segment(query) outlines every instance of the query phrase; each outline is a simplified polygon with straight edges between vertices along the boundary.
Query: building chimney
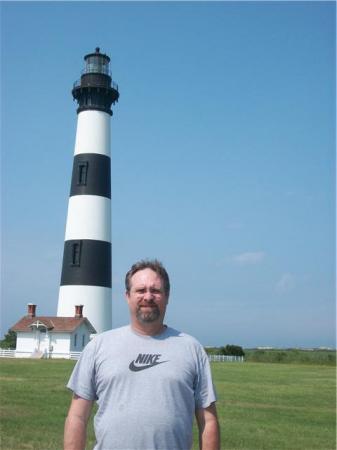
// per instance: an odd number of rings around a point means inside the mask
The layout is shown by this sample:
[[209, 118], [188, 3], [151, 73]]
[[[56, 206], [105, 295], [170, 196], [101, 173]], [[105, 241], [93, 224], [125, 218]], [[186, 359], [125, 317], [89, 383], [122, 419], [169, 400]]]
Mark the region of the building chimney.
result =
[[28, 317], [32, 318], [36, 316], [36, 305], [31, 303], [30, 303], [26, 306], [28, 306]]
[[75, 318], [83, 318], [83, 305], [75, 305]]

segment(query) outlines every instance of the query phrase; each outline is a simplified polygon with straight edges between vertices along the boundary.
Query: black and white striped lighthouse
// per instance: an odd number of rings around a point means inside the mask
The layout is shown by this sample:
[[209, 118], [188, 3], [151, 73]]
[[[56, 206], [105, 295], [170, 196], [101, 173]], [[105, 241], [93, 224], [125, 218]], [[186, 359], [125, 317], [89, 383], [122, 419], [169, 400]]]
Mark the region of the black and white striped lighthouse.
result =
[[99, 333], [111, 328], [112, 317], [111, 296], [111, 197], [110, 152], [110, 118], [112, 114], [111, 105], [118, 101], [119, 96], [118, 87], [111, 79], [109, 65], [110, 59], [107, 55], [100, 53], [100, 49], [96, 48], [95, 52], [84, 56], [85, 66], [79, 81], [75, 83], [72, 92], [73, 97], [78, 103], [78, 116], [72, 176], [67, 218], [60, 290], [59, 294], [57, 316], [72, 316], [75, 305], [83, 305], [85, 315]]

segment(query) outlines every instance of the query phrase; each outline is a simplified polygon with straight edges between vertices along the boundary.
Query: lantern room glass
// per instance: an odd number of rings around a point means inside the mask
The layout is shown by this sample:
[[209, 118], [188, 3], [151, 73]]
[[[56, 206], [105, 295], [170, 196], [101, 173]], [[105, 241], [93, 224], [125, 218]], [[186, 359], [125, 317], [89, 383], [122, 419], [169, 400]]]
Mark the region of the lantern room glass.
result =
[[91, 55], [86, 58], [86, 64], [84, 72], [87, 73], [101, 73], [107, 75], [109, 75], [109, 59], [104, 55], [98, 54], [96, 55]]

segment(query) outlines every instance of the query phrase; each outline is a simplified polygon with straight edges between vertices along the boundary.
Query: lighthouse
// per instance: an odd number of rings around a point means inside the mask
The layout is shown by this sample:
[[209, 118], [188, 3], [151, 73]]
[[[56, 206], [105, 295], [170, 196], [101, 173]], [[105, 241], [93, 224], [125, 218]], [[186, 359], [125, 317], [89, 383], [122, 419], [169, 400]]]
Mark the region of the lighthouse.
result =
[[110, 129], [111, 107], [119, 98], [118, 86], [112, 80], [109, 67], [110, 59], [107, 55], [100, 53], [100, 49], [96, 48], [95, 52], [84, 56], [85, 65], [80, 80], [74, 83], [72, 91], [73, 99], [77, 101], [77, 124], [71, 184], [66, 225], [62, 270], [57, 312], [57, 316], [67, 317], [72, 316], [76, 305], [83, 305], [83, 313], [90, 321], [98, 333], [110, 329], [112, 324], [111, 265], [111, 196]]

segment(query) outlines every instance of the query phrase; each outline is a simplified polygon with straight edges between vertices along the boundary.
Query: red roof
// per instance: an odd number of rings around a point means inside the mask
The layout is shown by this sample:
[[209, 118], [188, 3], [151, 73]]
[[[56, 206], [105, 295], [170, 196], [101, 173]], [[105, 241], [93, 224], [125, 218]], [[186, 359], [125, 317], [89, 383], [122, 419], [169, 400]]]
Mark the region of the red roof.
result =
[[17, 323], [11, 327], [11, 330], [17, 332], [30, 332], [32, 324], [35, 327], [40, 324], [40, 326], [45, 326], [49, 330], [53, 332], [72, 332], [78, 328], [82, 323], [86, 323], [91, 333], [96, 333], [96, 331], [88, 319], [84, 317], [80, 318], [73, 317], [39, 316], [33, 317], [27, 316], [23, 316]]

